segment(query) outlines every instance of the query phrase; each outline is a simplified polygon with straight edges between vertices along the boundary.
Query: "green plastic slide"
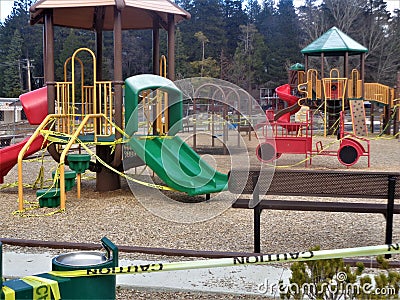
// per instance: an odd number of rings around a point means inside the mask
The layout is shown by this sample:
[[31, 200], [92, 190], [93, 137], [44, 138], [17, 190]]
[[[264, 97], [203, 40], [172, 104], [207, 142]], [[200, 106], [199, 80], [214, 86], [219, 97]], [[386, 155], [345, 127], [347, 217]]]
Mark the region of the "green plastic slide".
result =
[[216, 193], [227, 189], [228, 175], [218, 172], [208, 164], [188, 145], [183, 140], [177, 136], [168, 136], [164, 137], [154, 136], [132, 136], [128, 143], [130, 147], [168, 186], [178, 191], [184, 192], [191, 196], [205, 194]]

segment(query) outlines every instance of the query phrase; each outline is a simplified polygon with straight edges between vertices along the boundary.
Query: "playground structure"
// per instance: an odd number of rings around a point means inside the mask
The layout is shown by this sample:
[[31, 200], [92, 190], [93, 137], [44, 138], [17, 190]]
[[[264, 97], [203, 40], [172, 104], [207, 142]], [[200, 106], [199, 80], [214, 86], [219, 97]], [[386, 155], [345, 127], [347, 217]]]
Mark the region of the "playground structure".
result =
[[[289, 83], [276, 88], [276, 92], [280, 99], [287, 102], [287, 108], [280, 110], [275, 115], [273, 110], [266, 111], [268, 121], [271, 126], [266, 132], [265, 142], [260, 144], [257, 148], [256, 153], [261, 162], [270, 162], [280, 157], [283, 153], [298, 154], [305, 154], [306, 167], [313, 155], [320, 155], [337, 156], [340, 163], [348, 167], [354, 165], [361, 156], [366, 156], [370, 168], [370, 144], [367, 138], [368, 132], [364, 102], [368, 101], [371, 106], [370, 112], [371, 132], [373, 132], [374, 119], [373, 115], [374, 105], [383, 106], [385, 112], [386, 128], [390, 131], [390, 110], [396, 108], [394, 96], [394, 89], [378, 83], [364, 83], [364, 77], [365, 53], [369, 50], [353, 40], [335, 27], [333, 27], [301, 51], [305, 56], [306, 65], [296, 64], [289, 69]], [[317, 142], [314, 150], [312, 140], [314, 123], [312, 118], [317, 112], [322, 118], [324, 135], [336, 133], [340, 142], [338, 151], [324, 149], [321, 141]], [[343, 57], [343, 77], [339, 68], [330, 69], [326, 77], [324, 66], [326, 58], [331, 56], [336, 57]], [[349, 73], [349, 55], [359, 55], [361, 70], [354, 69]], [[315, 69], [308, 69], [309, 58], [313, 56], [320, 56], [320, 73]], [[350, 113], [352, 124], [352, 132], [346, 132], [344, 116], [347, 109]], [[296, 116], [294, 122], [290, 119], [293, 114]], [[267, 126], [267, 122], [258, 126]]]
[[[339, 119], [340, 111], [350, 110], [353, 128], [353, 134], [358, 135], [367, 136], [368, 132], [364, 106], [364, 101], [369, 101], [371, 105], [370, 115], [371, 123], [370, 130], [373, 134], [373, 115], [375, 104], [384, 108], [384, 124], [390, 123], [390, 111], [395, 105], [394, 89], [388, 86], [378, 83], [365, 83], [365, 55], [368, 49], [358, 43], [335, 27], [333, 27], [316, 40], [307, 46], [301, 51], [305, 56], [305, 66], [304, 71], [298, 72], [298, 81], [292, 83], [292, 88], [304, 93], [301, 97], [305, 99], [313, 108], [323, 104], [324, 135], [334, 132], [334, 125]], [[343, 58], [342, 68], [335, 67], [330, 70], [325, 70], [326, 60], [331, 57], [334, 58]], [[309, 67], [312, 57], [320, 57], [320, 72]], [[359, 70], [354, 68], [350, 71], [350, 57], [358, 57]], [[390, 125], [386, 132], [390, 134]]]
[[[113, 35], [113, 73], [111, 77], [112, 89], [112, 101], [113, 121], [118, 128], [123, 128], [123, 85], [122, 64], [123, 60], [122, 31], [127, 30], [150, 29], [153, 36], [153, 73], [157, 74], [159, 70], [160, 44], [160, 29], [165, 29], [167, 33], [167, 48], [169, 67], [167, 76], [174, 81], [175, 61], [175, 24], [191, 17], [189, 13], [167, 0], [158, 1], [155, 6], [153, 2], [115, 1], [99, 1], [87, 3], [72, 1], [64, 1], [55, 3], [50, 0], [40, 0], [30, 7], [30, 25], [43, 24], [44, 36], [44, 79], [47, 89], [47, 114], [56, 114], [55, 100], [57, 96], [55, 73], [55, 61], [54, 52], [55, 46], [54, 27], [58, 26], [88, 30], [95, 34], [96, 72], [96, 80], [100, 82], [103, 80], [103, 33], [110, 30]], [[114, 148], [100, 144], [96, 145], [96, 153], [100, 159], [109, 163], [114, 168], [122, 168], [122, 144], [116, 143]], [[110, 172], [102, 167], [96, 174], [96, 191], [108, 191], [120, 189], [120, 176], [114, 172]], [[56, 161], [60, 161], [60, 154], [55, 144], [49, 144], [48, 151]], [[104, 118], [100, 121], [98, 116], [88, 123], [107, 123]], [[122, 140], [122, 132], [115, 130], [115, 140]], [[96, 112], [100, 112], [100, 106]]]
[[[28, 114], [33, 115], [35, 102], [40, 110], [39, 126], [30, 139], [15, 146], [15, 151], [5, 156], [7, 166], [1, 168], [2, 179], [17, 161], [18, 163], [19, 183], [19, 212], [24, 210], [22, 161], [25, 156], [47, 146], [47, 150], [59, 165], [55, 175], [58, 187], [48, 191], [43, 192], [42, 196], [49, 196], [48, 202], [56, 206], [59, 200], [61, 210], [65, 209], [66, 185], [71, 186], [65, 179], [77, 173], [77, 192], [80, 197], [80, 174], [88, 168], [96, 173], [96, 191], [114, 190], [120, 188], [120, 177], [123, 166], [123, 148], [129, 137], [124, 131], [126, 129], [123, 120], [122, 35], [122, 30], [139, 29], [151, 29], [153, 34], [153, 71], [174, 80], [174, 44], [175, 24], [190, 17], [189, 13], [168, 1], [160, 1], [157, 6], [147, 3], [136, 3], [116, 1], [112, 4], [106, 1], [90, 4], [65, 1], [57, 5], [47, 0], [37, 1], [30, 9], [32, 25], [39, 23], [44, 23], [44, 58], [46, 87], [39, 96], [29, 93], [24, 102], [32, 108]], [[86, 48], [77, 50], [64, 64], [64, 82], [55, 82], [54, 66], [54, 28], [58, 25], [95, 31], [97, 60], [92, 50]], [[181, 128], [181, 103], [175, 99], [176, 103], [171, 105], [171, 98], [165, 92], [157, 93], [157, 101], [149, 100], [157, 104], [157, 109], [151, 111], [158, 114], [152, 124], [153, 134], [160, 137], [160, 145], [164, 144], [161, 136], [172, 135]], [[114, 79], [106, 82], [102, 78], [103, 31], [112, 29], [114, 37]], [[139, 88], [143, 88], [133, 101], [139, 102], [143, 99], [150, 99], [146, 95], [159, 88], [154, 82], [158, 83], [162, 86], [173, 86], [172, 82], [165, 77], [141, 76]], [[166, 58], [160, 62], [160, 28], [164, 28], [168, 34], [168, 71], [166, 67]], [[93, 65], [93, 78], [85, 77], [82, 61], [76, 56], [84, 52], [88, 53]], [[189, 163], [189, 168], [183, 168], [193, 176], [192, 164], [199, 164], [200, 158], [192, 153], [186, 153], [187, 159], [183, 162], [175, 159], [173, 163]], [[218, 191], [226, 187], [226, 174], [221, 185], [217, 185], [207, 191]], [[68, 153], [74, 144], [79, 144], [79, 153]], [[82, 76], [75, 79], [76, 65], [80, 66]], [[157, 151], [153, 144], [150, 150], [146, 146], [144, 152], [146, 156], [151, 156], [147, 151]], [[89, 149], [86, 145], [96, 145], [96, 154]], [[125, 113], [130, 114], [129, 110], [132, 106], [128, 103]], [[136, 131], [134, 126], [129, 128], [131, 135]], [[35, 141], [43, 137], [45, 141], [41, 144]], [[80, 154], [82, 148], [91, 155]], [[71, 73], [72, 78], [67, 78], [67, 68]], [[174, 93], [177, 88], [169, 88], [169, 92]], [[65, 165], [69, 165], [71, 172], [64, 169]], [[91, 161], [91, 156], [97, 157], [95, 162]], [[171, 146], [175, 139], [167, 142]], [[2, 154], [11, 149], [4, 148]], [[15, 152], [20, 152], [17, 159]], [[141, 161], [137, 156], [136, 163]]]
[[[46, 89], [25, 94], [21, 98], [25, 106], [27, 115], [31, 115], [39, 106], [42, 116], [36, 115], [35, 123], [41, 122], [32, 136], [27, 140], [14, 147], [19, 151], [17, 160], [14, 151], [7, 155], [10, 167], [1, 174], [5, 175], [12, 165], [18, 162], [18, 175], [19, 211], [24, 211], [23, 174], [23, 159], [29, 150], [39, 150], [49, 142], [56, 145], [59, 152], [59, 164], [55, 175], [59, 177], [58, 186], [50, 189], [37, 191], [37, 196], [50, 198], [45, 206], [54, 207], [60, 205], [60, 209], [64, 211], [66, 204], [66, 193], [74, 184], [69, 184], [68, 179], [75, 180], [73, 173], [77, 173], [77, 197], [80, 198], [80, 176], [87, 168], [96, 171], [102, 168], [115, 169], [96, 156], [97, 162], [90, 162], [93, 154], [87, 145], [101, 145], [112, 146], [123, 142], [169, 186], [176, 190], [185, 192], [190, 196], [218, 192], [227, 188], [227, 175], [217, 172], [201, 159], [199, 155], [178, 137], [174, 135], [182, 129], [182, 93], [170, 80], [160, 76], [147, 74], [134, 76], [125, 80], [125, 125], [123, 129], [117, 126], [113, 121], [114, 104], [112, 104], [111, 81], [97, 81], [95, 75], [91, 86], [83, 80], [84, 72], [82, 68], [81, 88], [76, 91], [75, 62], [79, 62], [76, 56], [82, 52], [88, 53], [96, 67], [96, 57], [90, 49], [82, 48], [75, 51], [71, 58], [67, 60], [64, 69], [66, 74], [70, 63], [72, 80], [56, 83], [57, 91], [56, 114], [46, 114], [44, 108], [46, 104]], [[156, 113], [146, 121], [155, 126], [152, 130], [147, 130], [151, 134], [133, 135], [139, 131], [139, 120], [138, 116], [139, 104]], [[71, 153], [71, 146], [78, 144], [79, 153]], [[116, 140], [115, 135], [116, 131], [124, 136], [124, 140]], [[75, 95], [80, 93], [82, 96], [78, 102]], [[65, 171], [65, 165], [69, 166], [72, 171]], [[81, 149], [90, 154], [81, 154]], [[92, 74], [97, 74], [95, 68]]]
[[[339, 119], [340, 111], [350, 110], [353, 128], [353, 134], [367, 136], [368, 131], [364, 106], [366, 101], [371, 105], [370, 114], [371, 123], [370, 130], [373, 134], [374, 106], [383, 107], [385, 126], [390, 120], [390, 112], [395, 106], [394, 89], [380, 83], [365, 83], [365, 54], [368, 50], [335, 27], [333, 27], [301, 51], [305, 56], [305, 66], [298, 64], [293, 65], [289, 71], [289, 83], [276, 89], [278, 96], [288, 103], [287, 111], [299, 109], [300, 104], [287, 101], [287, 97], [296, 96], [303, 99], [302, 103], [314, 109], [319, 109], [324, 123], [324, 136], [334, 132]], [[320, 70], [309, 68], [312, 57], [321, 57], [315, 64], [320, 66]], [[350, 57], [360, 57], [357, 61], [353, 58], [353, 63], [360, 66], [359, 70], [354, 68], [350, 72]], [[329, 70], [325, 69], [326, 62], [331, 58], [338, 60], [332, 63], [336, 66]], [[343, 66], [341, 68], [337, 67], [338, 64]], [[388, 133], [390, 132], [390, 126], [388, 126]]]

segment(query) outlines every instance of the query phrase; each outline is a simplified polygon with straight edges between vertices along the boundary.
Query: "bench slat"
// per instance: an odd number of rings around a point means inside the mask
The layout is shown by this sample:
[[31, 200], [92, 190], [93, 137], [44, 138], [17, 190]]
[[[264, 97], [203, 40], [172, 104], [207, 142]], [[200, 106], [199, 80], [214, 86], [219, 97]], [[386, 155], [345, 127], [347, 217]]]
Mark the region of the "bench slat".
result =
[[[306, 201], [278, 200], [269, 200], [261, 200], [259, 204], [259, 209], [284, 210], [313, 211], [338, 212], [370, 213], [380, 213], [385, 215], [387, 211], [387, 204], [369, 203], [365, 203], [359, 202], [355, 203], [337, 202], [328, 202]], [[252, 209], [249, 205], [250, 199], [237, 199], [232, 206], [233, 208]], [[395, 205], [394, 210], [394, 214], [400, 214], [400, 205]]]

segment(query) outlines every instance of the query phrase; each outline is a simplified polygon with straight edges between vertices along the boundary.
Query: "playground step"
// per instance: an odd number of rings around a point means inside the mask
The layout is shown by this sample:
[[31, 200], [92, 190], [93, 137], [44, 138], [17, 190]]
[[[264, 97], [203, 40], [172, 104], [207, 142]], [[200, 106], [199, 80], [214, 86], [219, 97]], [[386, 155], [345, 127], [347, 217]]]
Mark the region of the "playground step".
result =
[[56, 207], [60, 205], [60, 189], [58, 188], [52, 188], [50, 189], [41, 189], [36, 191], [36, 195], [39, 199], [39, 206], [42, 207], [47, 207], [51, 208]]
[[[75, 185], [76, 183], [75, 179], [77, 174], [75, 171], [66, 171], [64, 172], [65, 180], [65, 189], [66, 191], [70, 191]], [[56, 171], [53, 171], [52, 174], [52, 178], [54, 178], [56, 174]], [[57, 174], [58, 178], [57, 179], [58, 184], [56, 185], [60, 186], [59, 183], [59, 174]]]
[[89, 167], [89, 165], [91, 157], [89, 154], [69, 154], [67, 157], [68, 162], [70, 169], [74, 170], [75, 172], [80, 174], [85, 172]]

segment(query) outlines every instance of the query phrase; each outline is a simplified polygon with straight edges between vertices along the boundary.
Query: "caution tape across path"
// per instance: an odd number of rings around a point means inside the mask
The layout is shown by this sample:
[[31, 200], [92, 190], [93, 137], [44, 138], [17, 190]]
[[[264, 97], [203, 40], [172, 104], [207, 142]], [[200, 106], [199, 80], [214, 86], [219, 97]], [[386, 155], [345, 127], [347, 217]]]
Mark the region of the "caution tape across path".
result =
[[371, 256], [390, 254], [400, 254], [400, 243], [391, 244], [372, 246], [326, 250], [295, 252], [238, 257], [202, 260], [165, 263], [163, 262], [116, 267], [98, 268], [92, 268], [85, 270], [61, 271], [51, 271], [49, 274], [60, 277], [78, 277], [89, 276], [133, 274], [183, 270], [206, 268], [225, 267], [245, 265], [252, 265], [272, 263], [281, 263], [330, 259], [350, 257]]

